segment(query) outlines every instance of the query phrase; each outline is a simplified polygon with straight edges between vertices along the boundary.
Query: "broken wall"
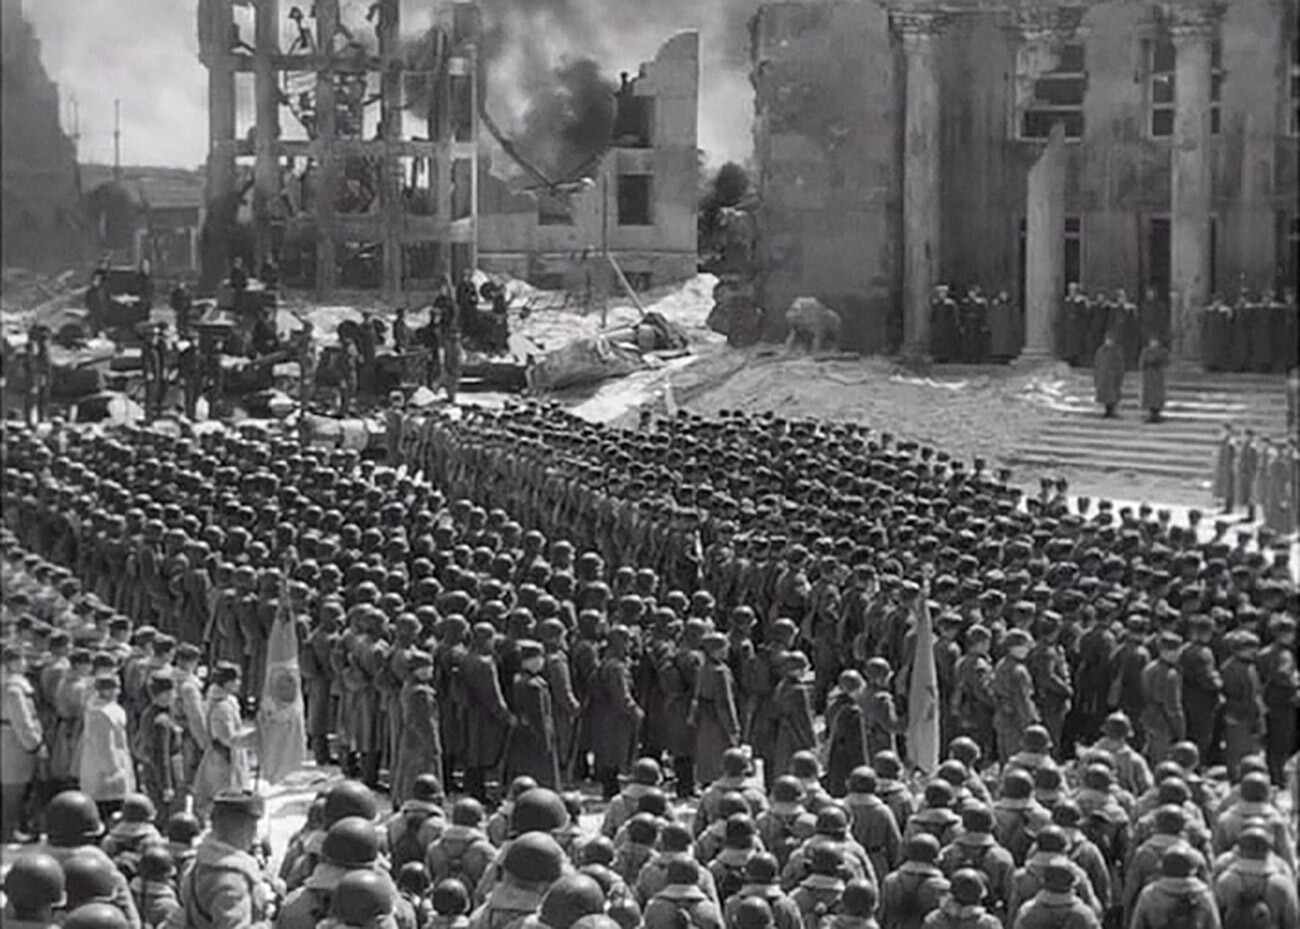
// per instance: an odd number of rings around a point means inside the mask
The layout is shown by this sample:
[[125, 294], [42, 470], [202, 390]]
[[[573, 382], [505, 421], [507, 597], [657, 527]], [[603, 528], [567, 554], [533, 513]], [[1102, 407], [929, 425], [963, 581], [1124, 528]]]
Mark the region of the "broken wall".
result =
[[895, 346], [901, 336], [901, 207], [902, 107], [900, 69], [885, 9], [875, 2], [777, 3], [763, 6], [752, 22], [756, 98], [755, 143], [758, 196], [758, 263], [764, 270], [759, 285], [759, 302], [767, 311], [767, 336], [780, 337], [784, 330], [784, 312], [797, 296], [815, 296], [841, 314], [844, 325], [841, 343], [846, 348], [870, 353]]
[[17, 265], [40, 270], [60, 269], [82, 261], [90, 251], [80, 204], [80, 189], [74, 144], [60, 129], [60, 94], [41, 63], [41, 44], [23, 13], [21, 0], [4, 0], [0, 37], [0, 168], [3, 187], [2, 228], [0, 235], [0, 257], [5, 265]]
[[[496, 174], [481, 160], [479, 191], [479, 263], [485, 270], [518, 276], [546, 286], [580, 289], [587, 285], [608, 290], [609, 282], [603, 251], [607, 246], [631, 280], [649, 287], [692, 278], [698, 265], [698, 154], [699, 38], [696, 32], [682, 32], [663, 44], [653, 61], [643, 64], [630, 92], [651, 102], [652, 127], [648, 146], [616, 145], [605, 152], [591, 181], [581, 190], [567, 184], [572, 193], [525, 192]], [[648, 198], [644, 215], [623, 215], [630, 206], [638, 206], [634, 193]], [[508, 157], [496, 148], [492, 156], [499, 161]], [[630, 191], [634, 185], [648, 186], [648, 191]]]

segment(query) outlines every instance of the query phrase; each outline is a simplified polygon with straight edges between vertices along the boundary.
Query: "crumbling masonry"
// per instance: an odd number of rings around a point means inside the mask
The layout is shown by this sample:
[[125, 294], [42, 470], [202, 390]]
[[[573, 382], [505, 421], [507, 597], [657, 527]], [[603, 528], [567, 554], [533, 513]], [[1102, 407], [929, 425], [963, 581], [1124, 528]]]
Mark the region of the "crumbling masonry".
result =
[[[401, 0], [377, 0], [362, 24], [340, 22], [340, 0], [318, 0], [285, 11], [281, 0], [201, 0], [199, 7], [200, 58], [209, 70], [208, 224], [204, 236], [204, 279], [209, 285], [224, 275], [237, 246], [239, 213], [248, 190], [247, 165], [252, 164], [252, 261], [275, 258], [287, 279], [312, 286], [322, 297], [340, 289], [380, 288], [388, 297], [430, 295], [443, 275], [455, 276], [476, 264], [478, 112], [476, 69], [479, 11], [473, 3], [451, 0], [437, 6], [435, 23], [414, 56], [402, 45]], [[241, 138], [237, 130], [236, 76], [253, 75], [256, 110], [252, 131]], [[255, 20], [251, 36], [237, 24], [235, 7]], [[290, 139], [280, 129], [294, 119], [306, 138]]]

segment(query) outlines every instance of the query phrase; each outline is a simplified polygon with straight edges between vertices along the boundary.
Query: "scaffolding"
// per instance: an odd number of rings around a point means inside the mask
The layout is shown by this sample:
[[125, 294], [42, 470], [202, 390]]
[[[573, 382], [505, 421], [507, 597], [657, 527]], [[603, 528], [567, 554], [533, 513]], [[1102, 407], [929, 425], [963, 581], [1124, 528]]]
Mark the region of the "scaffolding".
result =
[[[207, 167], [209, 230], [219, 239], [230, 236], [246, 194], [252, 192], [252, 259], [304, 268], [319, 298], [344, 290], [378, 287], [387, 299], [405, 302], [430, 299], [443, 277], [455, 278], [477, 265], [477, 238], [479, 98], [478, 62], [479, 10], [472, 0], [443, 0], [413, 56], [411, 37], [403, 42], [400, 0], [379, 0], [369, 6], [365, 28], [373, 28], [377, 52], [340, 19], [340, 0], [316, 0], [281, 16], [282, 0], [201, 0], [199, 8], [200, 58], [209, 71], [209, 155]], [[253, 74], [255, 109], [252, 132], [238, 137], [236, 75]], [[205, 249], [204, 279], [223, 276], [233, 250], [229, 242]], [[252, 11], [253, 43], [247, 44], [236, 21], [235, 6]], [[295, 119], [306, 130], [306, 139], [282, 138], [281, 118]], [[377, 104], [379, 117], [372, 133], [366, 131], [367, 110]], [[251, 182], [241, 180], [240, 163], [252, 160]], [[286, 51], [282, 50], [289, 23], [297, 27]]]

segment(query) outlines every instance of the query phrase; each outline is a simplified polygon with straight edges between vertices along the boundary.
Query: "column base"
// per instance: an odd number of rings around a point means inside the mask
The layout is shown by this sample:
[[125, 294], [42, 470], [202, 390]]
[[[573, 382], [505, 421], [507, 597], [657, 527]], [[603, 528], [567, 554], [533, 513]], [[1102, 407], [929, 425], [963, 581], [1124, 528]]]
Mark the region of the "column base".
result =
[[904, 345], [897, 356], [897, 361], [904, 366], [912, 368], [927, 368], [933, 364], [933, 358], [927, 347], [919, 344], [915, 345]]
[[1025, 347], [1021, 352], [1011, 363], [1011, 367], [1018, 369], [1024, 369], [1042, 367], [1055, 363], [1057, 360], [1054, 354], [1050, 349]]

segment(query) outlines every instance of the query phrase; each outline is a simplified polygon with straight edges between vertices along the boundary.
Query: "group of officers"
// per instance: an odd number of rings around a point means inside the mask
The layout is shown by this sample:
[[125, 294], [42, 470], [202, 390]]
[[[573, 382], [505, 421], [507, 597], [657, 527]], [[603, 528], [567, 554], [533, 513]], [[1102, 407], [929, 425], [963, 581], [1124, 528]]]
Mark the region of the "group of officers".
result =
[[[1243, 285], [1234, 301], [1217, 294], [1199, 314], [1203, 366], [1209, 371], [1283, 374], [1297, 366], [1300, 349], [1300, 319], [1295, 292], [1290, 288], [1255, 294]], [[1121, 350], [1126, 368], [1137, 369], [1141, 352], [1152, 338], [1168, 345], [1171, 333], [1170, 304], [1149, 286], [1139, 302], [1132, 301], [1123, 289], [1088, 295], [1078, 283], [1070, 283], [1057, 320], [1055, 336], [1057, 357], [1079, 367], [1090, 365], [1110, 332]], [[958, 294], [947, 284], [936, 286], [931, 298], [932, 329], [931, 352], [935, 363], [1001, 363], [1017, 356], [1024, 345], [1023, 313], [1005, 290], [990, 299], [975, 284]]]
[[[1250, 907], [1280, 926], [1294, 926], [1294, 837], [1271, 802], [1296, 743], [1295, 588], [1274, 533], [1174, 525], [1168, 513], [1067, 498], [1061, 481], [1026, 499], [1004, 473], [854, 425], [728, 413], [710, 420], [685, 413], [633, 433], [583, 422], [555, 406], [529, 403], [499, 411], [393, 419], [388, 466], [247, 429], [187, 439], [139, 429], [92, 435], [69, 429], [4, 431], [6, 550], [67, 602], [54, 610], [34, 596], [5, 603], [5, 829], [17, 826], [12, 797], [70, 786], [72, 768], [53, 765], [60, 734], [100, 732], [117, 751], [81, 753], [76, 783], [101, 818], [134, 807], [137, 783], [163, 818], [187, 790], [228, 846], [257, 813], [239, 757], [265, 673], [267, 630], [283, 608], [297, 620], [308, 735], [317, 756], [378, 787], [383, 776], [402, 811], [431, 811], [442, 788], [487, 802], [491, 780], [557, 790], [591, 774], [629, 822], [611, 828], [615, 855], [642, 844], [648, 858], [673, 851], [659, 765], [668, 761], [681, 799], [706, 784], [692, 870], [667, 886], [703, 904], [702, 869], [750, 887], [749, 860], [771, 853], [781, 889], [818, 891], [792, 924], [769, 902], [775, 925], [815, 928], [849, 917], [888, 926], [957, 925], [981, 905], [999, 925], [1169, 925], [1161, 908], [1192, 904], [1200, 925], [1232, 924], [1245, 874], [1266, 876]], [[921, 615], [933, 618], [943, 764], [925, 777], [908, 777], [913, 748], [905, 711]], [[491, 900], [510, 875], [509, 851], [490, 853], [505, 874], [481, 893], [491, 929], [526, 918], [493, 916]], [[46, 691], [52, 666], [94, 698]], [[475, 827], [474, 807], [457, 804], [447, 829]], [[551, 880], [517, 875], [540, 903]], [[765, 776], [768, 798], [746, 786], [756, 766]], [[636, 922], [660, 929], [649, 896]], [[188, 674], [204, 692], [193, 721]], [[301, 845], [322, 852], [328, 828]], [[92, 770], [119, 758], [111, 779]], [[329, 874], [349, 872], [342, 852]]]

